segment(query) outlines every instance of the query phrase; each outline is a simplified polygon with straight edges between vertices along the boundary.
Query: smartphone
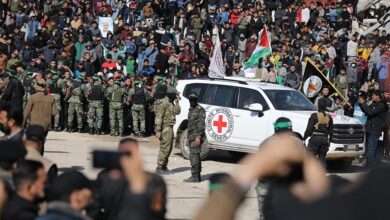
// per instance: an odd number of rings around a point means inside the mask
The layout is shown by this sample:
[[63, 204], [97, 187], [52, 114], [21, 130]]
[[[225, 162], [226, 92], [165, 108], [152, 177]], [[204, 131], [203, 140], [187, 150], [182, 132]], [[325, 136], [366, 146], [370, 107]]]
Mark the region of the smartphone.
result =
[[121, 169], [120, 162], [120, 160], [121, 156], [126, 155], [130, 156], [128, 152], [124, 153], [124, 152], [113, 151], [107, 150], [95, 150], [92, 152], [93, 160], [93, 167], [98, 168], [118, 169]]

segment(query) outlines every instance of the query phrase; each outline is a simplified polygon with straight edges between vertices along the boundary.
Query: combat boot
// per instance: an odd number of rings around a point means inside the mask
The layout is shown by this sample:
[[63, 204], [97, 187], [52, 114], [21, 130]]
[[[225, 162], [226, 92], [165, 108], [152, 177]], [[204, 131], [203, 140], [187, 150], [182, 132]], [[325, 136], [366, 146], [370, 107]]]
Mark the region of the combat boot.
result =
[[201, 182], [201, 178], [200, 174], [192, 174], [192, 176], [187, 179], [186, 178], [183, 182], [193, 183], [197, 183]]
[[66, 129], [67, 132], [70, 133], [71, 133], [71, 128], [68, 126]]
[[83, 133], [83, 131], [80, 127], [78, 130], [78, 133]]
[[93, 135], [93, 128], [89, 128], [89, 134], [92, 135]]
[[53, 130], [56, 132], [60, 132], [61, 131], [60, 127], [57, 127]]
[[126, 136], [124, 132], [121, 132], [120, 136], [123, 137], [125, 137]]
[[167, 168], [157, 167], [155, 173], [161, 175], [170, 175], [171, 173]]
[[99, 127], [96, 131], [97, 136], [98, 135], [101, 135], [101, 129]]

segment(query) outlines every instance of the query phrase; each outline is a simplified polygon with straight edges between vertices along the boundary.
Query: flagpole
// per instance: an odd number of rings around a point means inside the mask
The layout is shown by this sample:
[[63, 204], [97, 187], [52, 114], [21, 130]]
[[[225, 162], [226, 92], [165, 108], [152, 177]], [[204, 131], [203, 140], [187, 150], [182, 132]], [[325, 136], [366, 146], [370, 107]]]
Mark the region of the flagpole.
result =
[[[271, 43], [272, 39], [271, 40], [270, 38], [268, 42], [271, 53], [271, 56], [269, 56], [273, 59], [274, 63], [274, 66], [276, 74], [276, 79], [278, 84], [278, 75], [279, 67], [277, 71], [276, 64], [277, 60], [276, 62], [274, 55], [272, 54], [272, 50]], [[267, 26], [265, 23], [263, 28], [268, 39], [268, 35]], [[259, 40], [260, 42], [260, 37], [261, 37], [259, 34]]]
[[304, 74], [307, 66], [307, 60], [310, 58], [306, 58], [306, 63], [304, 68], [300, 74], [300, 77], [302, 77], [302, 79], [299, 87], [298, 90], [302, 90], [300, 89], [304, 90], [302, 88], [304, 81], [303, 83], [303, 79], [304, 75], [301, 74]]

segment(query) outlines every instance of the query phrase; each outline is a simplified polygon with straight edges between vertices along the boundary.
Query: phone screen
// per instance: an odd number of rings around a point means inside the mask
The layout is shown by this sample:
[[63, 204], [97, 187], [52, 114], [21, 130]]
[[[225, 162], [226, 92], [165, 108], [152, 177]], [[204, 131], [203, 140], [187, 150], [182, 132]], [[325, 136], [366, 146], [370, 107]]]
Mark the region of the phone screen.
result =
[[93, 154], [93, 166], [96, 168], [104, 168], [115, 169], [119, 169], [121, 168], [120, 163], [120, 157], [124, 155], [126, 153], [116, 151], [102, 150], [94, 150], [92, 154]]

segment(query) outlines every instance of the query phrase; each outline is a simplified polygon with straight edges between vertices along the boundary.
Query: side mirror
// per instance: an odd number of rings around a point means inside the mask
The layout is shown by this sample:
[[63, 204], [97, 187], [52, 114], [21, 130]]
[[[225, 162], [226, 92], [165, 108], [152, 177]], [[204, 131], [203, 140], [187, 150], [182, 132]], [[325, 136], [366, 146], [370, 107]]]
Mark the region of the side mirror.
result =
[[249, 109], [250, 111], [259, 112], [263, 112], [263, 106], [261, 104], [257, 103], [252, 103], [254, 104], [250, 104]]

